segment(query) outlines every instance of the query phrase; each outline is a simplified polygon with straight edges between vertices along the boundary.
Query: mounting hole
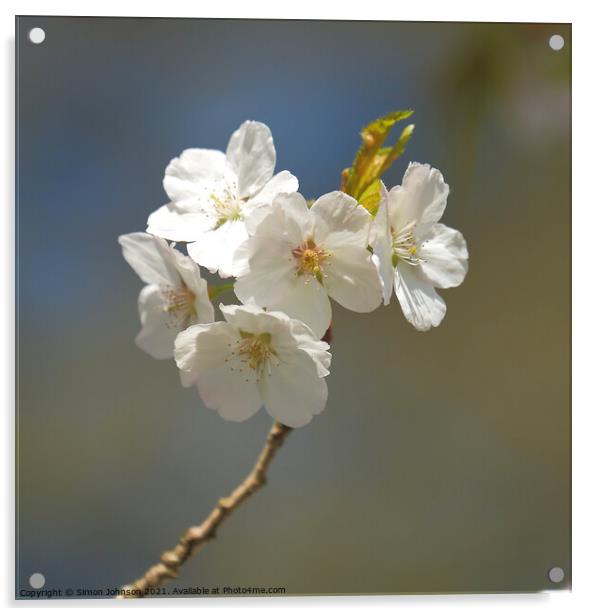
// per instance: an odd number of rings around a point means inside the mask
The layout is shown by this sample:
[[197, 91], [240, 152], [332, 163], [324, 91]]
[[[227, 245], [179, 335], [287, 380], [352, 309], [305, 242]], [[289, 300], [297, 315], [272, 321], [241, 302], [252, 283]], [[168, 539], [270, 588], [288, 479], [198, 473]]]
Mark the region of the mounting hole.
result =
[[559, 584], [558, 583], [562, 582], [565, 576], [564, 570], [560, 567], [557, 566], [550, 569], [548, 573], [548, 576], [551, 582]]
[[40, 573], [35, 573], [30, 576], [29, 581], [30, 586], [35, 589], [39, 589], [43, 587], [46, 583], [45, 576]]
[[45, 32], [42, 28], [36, 27], [30, 30], [28, 34], [29, 40], [34, 44], [41, 44], [45, 39]]
[[557, 51], [561, 50], [564, 46], [565, 45], [565, 41], [563, 37], [559, 34], [555, 34], [550, 37], [549, 41], [549, 45], [553, 50]]

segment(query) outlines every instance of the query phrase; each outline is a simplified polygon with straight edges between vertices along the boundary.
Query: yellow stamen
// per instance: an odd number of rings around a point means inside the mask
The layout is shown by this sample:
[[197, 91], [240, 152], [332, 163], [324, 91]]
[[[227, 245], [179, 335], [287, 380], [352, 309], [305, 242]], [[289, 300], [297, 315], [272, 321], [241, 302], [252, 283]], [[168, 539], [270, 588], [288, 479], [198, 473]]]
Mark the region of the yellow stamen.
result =
[[164, 308], [166, 312], [172, 316], [172, 322], [169, 324], [173, 327], [187, 327], [197, 315], [195, 304], [196, 295], [182, 282], [178, 288], [168, 287], [162, 289], [162, 295], [166, 303]]
[[249, 367], [256, 372], [259, 378], [263, 375], [266, 369], [269, 368], [269, 363], [273, 357], [277, 357], [277, 353], [271, 346], [271, 334], [267, 333], [256, 334], [244, 331], [240, 331], [241, 340], [237, 350], [238, 354]]
[[323, 266], [331, 254], [317, 246], [313, 240], [309, 240], [293, 250], [292, 254], [297, 261], [296, 274], [300, 276], [312, 277], [316, 278], [319, 283], [322, 283], [325, 276]]
[[391, 229], [392, 236], [393, 262], [395, 267], [400, 259], [412, 265], [417, 265], [422, 261], [418, 254], [418, 247], [415, 232], [415, 223], [411, 222], [400, 230]]
[[209, 195], [214, 204], [214, 208], [217, 218], [216, 229], [228, 221], [242, 220], [242, 213], [240, 201], [236, 198], [228, 191], [226, 191], [223, 200], [213, 194]]

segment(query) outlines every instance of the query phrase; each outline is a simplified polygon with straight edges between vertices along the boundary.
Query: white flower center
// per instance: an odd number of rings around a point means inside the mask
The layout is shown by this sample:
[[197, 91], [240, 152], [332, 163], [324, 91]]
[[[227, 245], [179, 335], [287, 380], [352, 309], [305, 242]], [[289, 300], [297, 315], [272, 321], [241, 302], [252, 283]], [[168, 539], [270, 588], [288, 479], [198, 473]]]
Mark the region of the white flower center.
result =
[[195, 294], [182, 282], [180, 287], [174, 287], [162, 286], [160, 290], [165, 303], [164, 310], [172, 318], [167, 322], [168, 327], [179, 329], [184, 329], [193, 323], [197, 315], [195, 304]]
[[324, 266], [331, 254], [321, 247], [317, 246], [311, 238], [301, 245], [293, 249], [292, 254], [295, 260], [296, 270], [296, 276], [305, 276], [305, 282], [309, 282], [312, 278], [316, 278], [317, 281], [322, 284], [325, 277]]
[[419, 247], [417, 244], [415, 234], [415, 220], [400, 229], [391, 228], [393, 257], [393, 263], [395, 267], [398, 261], [402, 260], [411, 265], [419, 265], [422, 261], [419, 255]]
[[243, 200], [238, 198], [233, 190], [226, 189], [221, 196], [210, 195], [216, 220], [215, 228], [217, 228], [229, 221], [242, 220], [243, 218], [243, 213], [242, 208]]
[[[270, 376], [272, 364], [276, 361], [279, 366], [279, 360], [277, 352], [271, 345], [272, 336], [268, 333], [256, 334], [240, 330], [240, 337], [236, 342], [233, 350], [230, 355], [231, 358], [239, 358], [242, 365], [237, 371], [243, 372], [246, 365], [248, 368], [248, 373], [254, 373], [257, 382], [265, 376]], [[224, 362], [228, 363], [230, 358], [226, 358]], [[231, 372], [235, 370], [234, 367], [230, 367]], [[249, 381], [249, 377], [245, 377], [245, 381]]]

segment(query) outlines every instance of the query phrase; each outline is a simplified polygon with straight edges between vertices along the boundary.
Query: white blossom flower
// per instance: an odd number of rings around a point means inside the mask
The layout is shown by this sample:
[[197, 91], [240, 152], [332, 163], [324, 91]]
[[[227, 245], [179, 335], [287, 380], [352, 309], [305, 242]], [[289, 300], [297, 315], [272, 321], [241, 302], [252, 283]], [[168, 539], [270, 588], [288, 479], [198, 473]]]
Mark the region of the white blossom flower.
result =
[[236, 296], [244, 303], [252, 303], [285, 313], [306, 323], [319, 338], [323, 336], [331, 321], [330, 297], [346, 308], [358, 312], [370, 312], [381, 304], [381, 284], [370, 253], [367, 249], [369, 232], [372, 219], [369, 213], [351, 197], [337, 190], [322, 196], [309, 209], [303, 196], [298, 193], [278, 196], [254, 226], [249, 228], [251, 237], [246, 242], [249, 270], [239, 277], [235, 285]]
[[142, 328], [135, 340], [139, 347], [156, 359], [166, 359], [174, 356], [174, 341], [178, 333], [193, 324], [213, 322], [214, 318], [214, 310], [208, 296], [207, 282], [201, 276], [199, 268], [192, 260], [167, 244], [164, 240], [145, 233], [131, 233], [118, 237], [125, 260], [147, 285], [140, 292], [138, 306]]
[[180, 371], [182, 383], [187, 387], [195, 385], [203, 402], [208, 408], [215, 409], [225, 420], [242, 421], [252, 417], [262, 405], [273, 418], [290, 427], [302, 427], [325, 408], [328, 392], [324, 376], [328, 376], [331, 357], [327, 344], [316, 339], [313, 333], [306, 325], [279, 312], [267, 312], [255, 306], [219, 306], [226, 321], [202, 325], [194, 325], [179, 334], [175, 342], [175, 358]]
[[446, 304], [434, 288], [454, 287], [461, 284], [467, 272], [468, 253], [465, 241], [461, 233], [438, 222], [442, 216], [446, 206], [449, 188], [439, 171], [425, 164], [411, 163], [405, 173], [402, 184], [393, 188], [389, 193], [383, 185], [381, 203], [374, 221], [371, 239], [375, 259], [383, 285], [383, 294], [385, 306], [389, 303], [394, 288], [405, 317], [417, 330], [424, 331], [440, 324], [446, 312]]
[[179, 157], [172, 160], [166, 168], [163, 186], [171, 202], [149, 215], [147, 231], [164, 239], [189, 243], [187, 247], [188, 253], [196, 262], [223, 277], [236, 275], [233, 265], [235, 251], [246, 238], [245, 220], [257, 207], [270, 204], [273, 198], [280, 192], [295, 192], [298, 188], [298, 180], [286, 170], [273, 176], [276, 160], [276, 154], [270, 129], [264, 124], [253, 121], [246, 121], [231, 136], [225, 153], [208, 149], [186, 149]]

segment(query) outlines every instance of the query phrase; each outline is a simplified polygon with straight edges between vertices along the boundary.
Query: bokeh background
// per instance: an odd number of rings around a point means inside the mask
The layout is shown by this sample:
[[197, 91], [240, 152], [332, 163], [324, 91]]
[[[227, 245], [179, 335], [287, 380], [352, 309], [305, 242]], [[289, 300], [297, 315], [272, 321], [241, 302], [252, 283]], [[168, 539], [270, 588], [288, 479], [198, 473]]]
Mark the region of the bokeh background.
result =
[[[227, 423], [201, 405], [195, 391], [181, 389], [173, 362], [152, 360], [133, 345], [139, 326], [135, 299], [142, 285], [121, 257], [117, 235], [143, 229], [148, 214], [167, 200], [160, 184], [166, 163], [188, 146], [224, 149], [230, 134], [244, 119], [258, 119], [272, 127], [280, 169], [292, 170], [308, 198], [334, 189], [359, 144], [358, 131], [366, 122], [392, 109], [414, 107], [416, 131], [405, 155], [385, 177], [388, 186], [397, 185], [410, 159], [441, 168], [452, 189], [444, 222], [464, 232], [471, 255], [469, 276], [460, 288], [443, 292], [449, 309], [441, 327], [419, 334], [405, 321], [396, 302], [365, 316], [334, 307], [333, 361], [328, 408], [307, 427], [294, 431], [274, 462], [267, 487], [227, 521], [218, 537], [186, 565], [176, 586], [285, 586], [288, 594], [531, 591], [554, 587], [546, 575], [551, 566], [561, 566], [570, 580], [570, 29], [567, 25], [198, 20], [23, 17], [17, 20], [18, 168], [18, 273], [17, 590], [27, 588], [31, 573], [44, 573], [48, 588], [114, 588], [135, 579], [244, 477], [259, 452], [272, 419], [263, 411], [245, 424]], [[43, 45], [32, 45], [25, 34], [36, 25], [47, 32]], [[547, 42], [555, 32], [565, 37], [566, 47], [555, 53]]]

